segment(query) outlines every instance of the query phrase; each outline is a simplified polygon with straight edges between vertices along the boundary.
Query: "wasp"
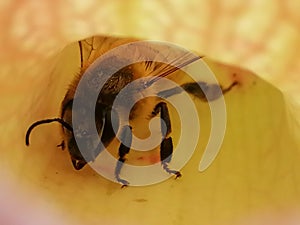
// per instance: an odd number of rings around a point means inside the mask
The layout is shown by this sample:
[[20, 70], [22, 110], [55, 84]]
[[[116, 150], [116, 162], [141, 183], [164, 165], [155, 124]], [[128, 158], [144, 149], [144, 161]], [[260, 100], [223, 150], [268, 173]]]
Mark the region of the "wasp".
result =
[[[27, 130], [25, 140], [27, 146], [29, 146], [29, 140], [32, 130], [36, 127], [42, 124], [56, 122], [60, 123], [64, 140], [58, 146], [63, 150], [67, 148], [74, 168], [78, 170], [82, 169], [87, 163], [93, 162], [96, 158], [112, 141], [117, 136], [112, 125], [116, 121], [112, 121], [113, 105], [114, 101], [123, 88], [132, 82], [142, 77], [148, 77], [147, 83], [137, 83], [134, 88], [126, 98], [137, 98], [141, 89], [151, 89], [160, 78], [170, 76], [176, 74], [182, 68], [198, 60], [203, 57], [192, 55], [189, 57], [178, 56], [179, 66], [176, 67], [152, 60], [147, 60], [129, 65], [122, 68], [113, 74], [104, 84], [98, 96], [95, 108], [95, 122], [97, 130], [97, 134], [103, 144], [103, 148], [90, 137], [89, 128], [90, 124], [82, 124], [74, 130], [72, 120], [79, 115], [84, 117], [85, 107], [89, 107], [89, 102], [85, 101], [81, 109], [73, 109], [74, 98], [77, 87], [85, 72], [92, 64], [96, 59], [107, 52], [111, 49], [129, 43], [133, 43], [138, 40], [125, 38], [111, 38], [97, 36], [79, 41], [78, 45], [80, 53], [80, 72], [72, 81], [62, 101], [59, 118], [45, 119], [34, 122]], [[172, 126], [168, 105], [164, 100], [173, 95], [180, 94], [183, 90], [201, 100], [206, 101], [213, 101], [232, 89], [238, 82], [233, 82], [229, 87], [225, 88], [221, 87], [221, 92], [216, 92], [216, 88], [220, 88], [217, 84], [210, 84], [198, 81], [184, 83], [178, 87], [171, 88], [164, 90], [156, 90], [157, 97], [138, 103], [130, 110], [129, 121], [133, 121], [137, 118], [143, 116], [149, 119], [159, 116], [166, 123], [166, 130], [160, 144], [160, 159], [162, 167], [167, 173], [174, 174], [175, 178], [182, 177], [181, 172], [170, 168], [169, 165], [173, 151]], [[118, 149], [118, 159], [114, 171], [115, 179], [125, 187], [130, 183], [120, 177], [122, 166], [126, 159], [126, 155], [130, 152], [131, 146], [133, 126], [127, 124], [120, 127], [121, 136], [125, 143], [121, 142]], [[107, 61], [104, 71], [110, 67], [114, 67], [118, 60], [121, 60], [119, 56], [115, 56], [114, 59]], [[85, 145], [84, 155], [79, 149], [77, 141], [82, 140]], [[122, 110], [127, 108], [125, 103], [119, 110], [119, 115], [122, 115]], [[146, 106], [149, 110], [143, 110], [144, 115], [141, 115], [140, 110]], [[157, 51], [153, 51], [153, 55], [161, 53]], [[142, 50], [137, 54], [143, 54]]]

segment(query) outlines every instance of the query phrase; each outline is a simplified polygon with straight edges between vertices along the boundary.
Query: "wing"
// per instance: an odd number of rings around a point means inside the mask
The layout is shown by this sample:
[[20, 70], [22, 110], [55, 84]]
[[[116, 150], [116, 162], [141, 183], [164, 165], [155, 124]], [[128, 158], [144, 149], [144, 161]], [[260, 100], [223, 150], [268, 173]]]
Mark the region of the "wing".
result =
[[98, 36], [94, 36], [78, 41], [78, 43], [80, 54], [81, 67], [84, 72], [97, 58], [110, 50], [123, 44], [130, 43], [136, 41], [137, 41], [137, 39], [129, 38], [118, 38], [114, 37]]

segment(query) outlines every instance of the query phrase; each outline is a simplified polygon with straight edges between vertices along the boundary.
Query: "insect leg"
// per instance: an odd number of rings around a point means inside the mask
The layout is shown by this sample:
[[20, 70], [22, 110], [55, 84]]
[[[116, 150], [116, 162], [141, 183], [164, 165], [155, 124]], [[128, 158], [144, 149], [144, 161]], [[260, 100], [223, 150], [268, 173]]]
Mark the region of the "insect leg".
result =
[[[164, 122], [166, 126], [166, 129], [165, 136], [161, 143], [160, 148], [160, 153], [161, 163], [165, 171], [171, 174], [174, 174], [177, 178], [182, 176], [180, 172], [175, 170], [169, 169], [168, 164], [171, 160], [173, 151], [173, 144], [172, 137], [169, 136], [171, 132], [171, 123], [169, 113], [167, 106], [167, 104], [163, 102], [159, 102], [156, 106], [153, 112], [154, 116], [160, 112], [160, 116], [161, 118]], [[162, 128], [163, 130], [163, 125]]]
[[115, 176], [116, 180], [122, 184], [122, 188], [128, 185], [129, 183], [129, 182], [125, 180], [120, 178], [120, 172], [126, 159], [125, 160], [125, 156], [129, 153], [132, 140], [132, 134], [131, 129], [133, 129], [129, 126], [125, 126], [122, 128], [121, 135], [121, 143], [119, 149], [119, 157], [115, 170]]
[[216, 84], [208, 84], [204, 82], [196, 82], [186, 83], [182, 85], [179, 87], [177, 87], [162, 91], [158, 93], [158, 96], [162, 98], [167, 98], [177, 94], [179, 94], [183, 91], [185, 91], [193, 95], [203, 101], [212, 101], [217, 99], [223, 94], [225, 94], [231, 90], [234, 86], [238, 85], [238, 81], [234, 81], [229, 87], [225, 88]]
[[176, 176], [175, 179], [180, 177], [182, 176], [180, 172], [176, 170], [173, 170], [168, 167], [168, 164], [171, 160], [172, 155], [173, 151], [173, 144], [172, 137], [170, 137], [164, 139], [161, 144], [161, 152], [160, 150], [161, 163], [163, 167], [163, 169], [167, 172]]

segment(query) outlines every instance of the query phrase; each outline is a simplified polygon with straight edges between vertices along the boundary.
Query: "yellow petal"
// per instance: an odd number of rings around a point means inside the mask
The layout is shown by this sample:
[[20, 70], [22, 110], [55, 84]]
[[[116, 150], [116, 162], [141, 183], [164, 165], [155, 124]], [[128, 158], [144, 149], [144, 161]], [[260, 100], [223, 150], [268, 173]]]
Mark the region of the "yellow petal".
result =
[[[271, 224], [279, 223], [286, 224], [293, 219], [299, 221], [297, 214], [299, 207], [299, 151], [300, 135], [298, 124], [300, 116], [299, 83], [300, 61], [299, 1], [204, 1], [114, 1], [78, 1], [69, 2], [51, 1], [1, 1], [0, 6], [1, 51], [0, 55], [1, 103], [1, 161], [0, 165], [1, 175], [0, 187], [1, 195], [0, 210], [2, 221], [34, 212], [48, 220], [47, 213], [62, 224], [232, 224]], [[204, 54], [214, 60], [248, 69], [276, 87], [266, 83], [248, 71], [209, 60], [208, 64], [215, 73], [228, 77], [236, 72], [244, 85], [226, 96], [228, 115], [228, 129], [221, 152], [211, 167], [202, 174], [197, 171], [198, 166], [208, 134], [204, 133], [199, 150], [183, 170], [184, 176], [179, 180], [169, 180], [155, 186], [120, 189], [118, 185], [106, 180], [88, 168], [79, 172], [72, 170], [67, 152], [60, 152], [55, 146], [60, 140], [58, 126], [44, 127], [32, 135], [32, 148], [28, 149], [24, 147], [24, 135], [29, 124], [35, 120], [57, 115], [60, 102], [73, 75], [68, 73], [74, 66], [57, 57], [57, 53], [68, 43], [95, 34], [118, 35], [170, 41]], [[22, 224], [36, 219], [32, 217], [26, 217]], [[27, 210], [16, 210], [16, 204]], [[23, 195], [31, 195], [31, 199], [23, 199]], [[274, 213], [279, 218], [272, 222]], [[203, 118], [210, 119], [207, 111]], [[60, 66], [54, 67], [58, 60]], [[36, 210], [40, 206], [41, 212]]]

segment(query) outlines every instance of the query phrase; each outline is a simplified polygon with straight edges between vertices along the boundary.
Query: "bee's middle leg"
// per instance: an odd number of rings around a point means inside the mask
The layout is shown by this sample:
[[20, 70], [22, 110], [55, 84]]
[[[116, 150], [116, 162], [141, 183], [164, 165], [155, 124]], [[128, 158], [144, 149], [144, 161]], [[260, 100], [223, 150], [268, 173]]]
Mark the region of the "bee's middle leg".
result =
[[171, 124], [169, 112], [167, 106], [166, 102], [161, 102], [156, 105], [156, 106], [153, 112], [153, 116], [157, 115], [159, 112], [161, 118], [164, 122], [166, 126], [166, 129], [165, 136], [161, 143], [160, 148], [160, 157], [162, 166], [165, 171], [171, 174], [173, 174], [178, 178], [182, 176], [180, 172], [179, 171], [170, 169], [168, 166], [171, 160], [173, 151], [173, 144], [172, 137], [169, 136], [172, 130], [171, 129]]
[[121, 135], [121, 143], [119, 149], [119, 157], [115, 170], [115, 176], [116, 180], [122, 184], [122, 188], [126, 186], [128, 186], [129, 182], [125, 180], [120, 178], [120, 173], [124, 163], [126, 159], [125, 160], [125, 156], [129, 153], [132, 140], [132, 136], [131, 127], [129, 126], [125, 126], [122, 128]]

